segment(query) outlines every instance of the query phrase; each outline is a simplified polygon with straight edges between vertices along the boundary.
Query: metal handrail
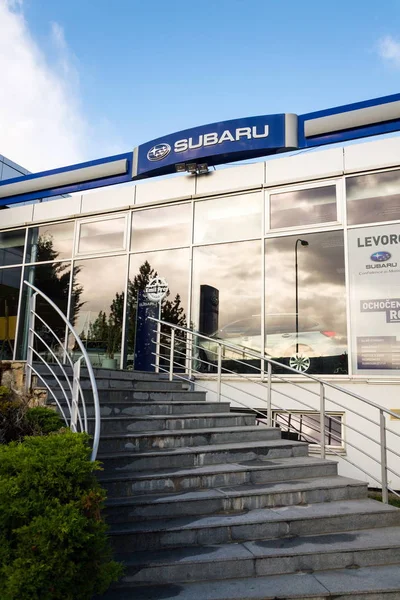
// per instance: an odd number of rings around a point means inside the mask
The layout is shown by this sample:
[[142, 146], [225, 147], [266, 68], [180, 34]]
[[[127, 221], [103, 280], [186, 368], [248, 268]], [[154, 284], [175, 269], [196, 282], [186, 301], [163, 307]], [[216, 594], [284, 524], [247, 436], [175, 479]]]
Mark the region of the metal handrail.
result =
[[[88, 372], [93, 400], [95, 424], [91, 457], [91, 461], [95, 460], [97, 455], [100, 437], [101, 416], [98, 391], [93, 368], [83, 343], [73, 326], [55, 303], [37, 287], [25, 280], [24, 283], [31, 292], [29, 300], [29, 316], [27, 356], [25, 385], [28, 392], [31, 388], [33, 374], [38, 377], [54, 400], [67, 426], [74, 432], [81, 431], [88, 433], [88, 424], [85, 398], [80, 381], [80, 372], [82, 360], [85, 361]], [[66, 340], [72, 335], [82, 355], [74, 363], [68, 353], [64, 344], [46, 321], [36, 312], [36, 304], [37, 296], [41, 297], [58, 315], [66, 327]], [[36, 320], [40, 321], [61, 348], [72, 369], [72, 378], [69, 377], [64, 367], [51, 347], [35, 329]], [[51, 385], [47, 382], [45, 376], [37, 371], [33, 365], [33, 359], [34, 355], [38, 356], [49, 372], [50, 376], [56, 381], [65, 401], [66, 407], [62, 407]], [[64, 386], [52, 367], [35, 348], [35, 339], [42, 343], [60, 368], [67, 385]]]
[[[196, 377], [196, 386], [209, 389], [200, 383], [199, 377], [204, 377], [205, 373], [197, 369], [197, 365], [211, 366], [215, 371], [207, 374], [216, 380], [216, 393], [218, 401], [223, 397], [235, 402], [259, 414], [263, 413], [248, 404], [223, 392], [222, 387], [231, 389], [266, 403], [267, 426], [272, 426], [272, 411], [282, 410], [296, 414], [295, 410], [289, 411], [275, 402], [276, 394], [293, 401], [300, 405], [319, 413], [320, 455], [325, 458], [326, 448], [353, 466], [373, 480], [381, 484], [383, 501], [388, 502], [388, 491], [400, 497], [399, 493], [388, 484], [388, 472], [400, 479], [400, 473], [388, 465], [388, 454], [399, 456], [398, 452], [387, 445], [387, 433], [399, 439], [400, 434], [386, 426], [386, 416], [398, 418], [398, 414], [350, 390], [311, 374], [300, 372], [263, 354], [214, 337], [207, 336], [184, 327], [166, 322], [154, 317], [148, 318], [156, 324], [156, 346], [154, 366], [156, 371], [168, 373], [170, 380], [174, 377], [192, 382]], [[326, 444], [325, 420], [327, 403], [338, 406], [378, 428], [378, 434], [375, 438], [342, 420], [341, 427], [362, 435], [364, 439], [378, 444], [381, 451], [374, 456], [353, 442], [346, 440], [346, 445], [380, 466], [380, 478], [346, 456], [342, 448], [338, 451]], [[243, 362], [244, 356], [259, 361], [259, 368], [251, 363], [251, 369], [256, 371], [257, 376], [235, 372], [223, 366], [222, 355], [227, 349], [235, 353], [243, 359], [228, 358], [230, 362], [240, 365], [247, 364]], [[379, 417], [376, 421], [371, 415], [363, 414], [357, 410], [343, 404], [327, 395], [327, 388], [353, 398], [378, 411]], [[276, 381], [301, 389], [303, 393], [308, 393], [319, 399], [319, 410], [307, 403], [303, 399], [289, 394], [282, 390], [271, 388]], [[234, 375], [236, 378], [255, 382], [267, 392], [261, 397], [247, 390], [242, 389], [223, 378], [223, 374]], [[213, 363], [200, 357], [196, 351], [202, 347], [197, 344], [199, 339], [212, 343], [216, 349], [210, 350], [217, 360]], [[283, 377], [279, 374], [272, 374], [273, 365], [290, 374], [296, 375], [295, 379]], [[300, 383], [305, 380], [319, 385], [319, 389], [308, 389]], [[185, 360], [184, 364], [174, 361], [177, 355]], [[177, 334], [179, 334], [178, 342], [180, 346], [176, 345]], [[274, 390], [274, 403], [271, 397]]]

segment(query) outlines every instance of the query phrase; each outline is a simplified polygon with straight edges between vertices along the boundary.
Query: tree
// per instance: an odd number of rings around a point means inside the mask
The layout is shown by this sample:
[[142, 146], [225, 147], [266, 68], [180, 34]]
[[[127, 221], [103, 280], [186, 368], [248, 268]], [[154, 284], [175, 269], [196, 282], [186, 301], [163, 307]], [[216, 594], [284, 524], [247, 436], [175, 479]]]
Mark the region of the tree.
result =
[[[90, 325], [86, 337], [86, 341], [104, 341], [107, 346], [107, 354], [111, 356], [116, 351], [121, 351], [121, 336], [123, 324], [125, 295], [123, 291], [116, 293], [112, 301], [108, 315], [102, 310]], [[135, 345], [137, 306], [139, 290], [144, 290], [150, 281], [159, 274], [151, 266], [147, 259], [140, 267], [138, 272], [133, 279], [128, 281], [127, 296], [127, 312], [126, 316], [127, 332], [127, 342], [128, 352], [132, 353]], [[161, 319], [170, 323], [186, 327], [186, 315], [182, 306], [180, 294], [176, 294], [175, 299], [169, 299], [170, 292], [168, 291], [161, 305]]]
[[[38, 236], [36, 248], [36, 260], [41, 263], [30, 268], [29, 279], [37, 288], [50, 298], [63, 313], [67, 314], [71, 275], [70, 263], [61, 262], [57, 261], [59, 254], [54, 248], [53, 235]], [[65, 336], [65, 323], [43, 298], [38, 295], [36, 307], [38, 315], [45, 321], [62, 342]], [[70, 321], [74, 326], [80, 310], [84, 303], [79, 302], [84, 288], [76, 280], [76, 275], [80, 272], [80, 267], [76, 267], [74, 273], [72, 287], [70, 311]], [[41, 336], [49, 345], [53, 345], [55, 341], [53, 336], [40, 320], [37, 320], [37, 330]], [[42, 344], [37, 344], [37, 350], [41, 352], [46, 350]]]

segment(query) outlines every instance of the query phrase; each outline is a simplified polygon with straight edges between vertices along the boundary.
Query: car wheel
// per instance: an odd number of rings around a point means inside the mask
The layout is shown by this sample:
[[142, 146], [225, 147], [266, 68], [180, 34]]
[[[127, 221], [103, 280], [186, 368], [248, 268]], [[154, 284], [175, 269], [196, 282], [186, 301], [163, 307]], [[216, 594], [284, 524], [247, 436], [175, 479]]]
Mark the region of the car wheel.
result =
[[312, 349], [308, 346], [299, 343], [298, 348], [298, 352], [296, 352], [296, 347], [293, 348], [293, 352], [290, 357], [289, 362], [289, 366], [299, 372], [304, 373], [308, 371], [311, 365], [310, 355], [314, 354], [313, 353]]

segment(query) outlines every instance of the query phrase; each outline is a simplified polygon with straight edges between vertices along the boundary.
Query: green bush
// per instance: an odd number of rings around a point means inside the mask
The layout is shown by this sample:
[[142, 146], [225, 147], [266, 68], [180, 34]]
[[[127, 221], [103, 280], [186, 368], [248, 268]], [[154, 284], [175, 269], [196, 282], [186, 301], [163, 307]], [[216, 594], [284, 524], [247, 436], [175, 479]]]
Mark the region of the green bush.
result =
[[5, 386], [0, 386], [0, 444], [7, 444], [13, 441], [20, 441], [26, 436], [47, 434], [54, 431], [57, 431], [64, 426], [64, 421], [53, 409], [44, 407], [29, 408], [29, 398], [18, 396]]
[[85, 434], [75, 434], [66, 429], [57, 434], [26, 438], [20, 443], [14, 442], [0, 447], [0, 588], [1, 600], [89, 600], [94, 594], [103, 593], [112, 581], [117, 580], [122, 572], [120, 566], [112, 560], [106, 533], [106, 526], [100, 515], [105, 495], [94, 474], [99, 465], [90, 461], [89, 437]]
[[27, 410], [26, 417], [27, 422], [32, 429], [32, 434], [36, 433], [41, 434], [48, 434], [59, 430], [66, 425], [65, 424], [64, 420], [52, 409], [44, 407], [35, 407]]
[[11, 441], [21, 439], [24, 435], [28, 435], [31, 433], [31, 429], [27, 426], [26, 417], [27, 404], [22, 401], [22, 399], [16, 397], [11, 390], [4, 386], [0, 386], [0, 444], [8, 443]]

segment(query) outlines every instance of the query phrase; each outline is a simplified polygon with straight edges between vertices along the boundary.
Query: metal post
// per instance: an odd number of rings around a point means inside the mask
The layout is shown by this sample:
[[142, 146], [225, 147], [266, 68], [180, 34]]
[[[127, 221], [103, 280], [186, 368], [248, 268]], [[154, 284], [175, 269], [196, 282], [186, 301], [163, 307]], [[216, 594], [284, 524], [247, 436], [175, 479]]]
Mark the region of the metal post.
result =
[[222, 347], [220, 343], [218, 345], [217, 374], [218, 377], [217, 382], [217, 401], [220, 402], [221, 400], [221, 384], [222, 364]]
[[73, 372], [73, 384], [72, 389], [71, 412], [71, 420], [70, 427], [73, 432], [77, 431], [78, 410], [79, 400], [79, 383], [80, 379], [81, 363], [83, 356], [82, 356], [74, 363]]
[[171, 327], [171, 340], [170, 355], [169, 376], [169, 380], [172, 381], [173, 379], [174, 356], [174, 351], [175, 335], [175, 331], [176, 330]]
[[382, 494], [382, 502], [388, 504], [389, 499], [388, 496], [387, 470], [387, 458], [386, 435], [386, 427], [385, 416], [382, 410], [380, 408], [380, 435], [381, 457], [381, 472]]
[[31, 295], [29, 302], [29, 307], [28, 330], [28, 340], [27, 357], [25, 379], [25, 389], [27, 393], [31, 390], [32, 377], [32, 369], [31, 369], [33, 361], [34, 332], [35, 326], [36, 297], [37, 296], [36, 292]]
[[160, 360], [160, 351], [161, 331], [161, 325], [160, 321], [157, 321], [156, 336], [156, 346], [155, 367], [155, 372], [159, 374], [160, 368], [159, 370]]
[[298, 264], [297, 249], [297, 245], [299, 240], [296, 240], [295, 247], [295, 323], [296, 345], [296, 356], [298, 353]]
[[298, 300], [298, 243], [300, 242], [304, 247], [309, 245], [307, 241], [301, 239], [297, 239], [295, 243], [295, 302], [296, 308], [295, 306], [296, 329], [296, 354], [298, 354], [298, 342], [299, 324], [298, 313], [299, 315]]
[[267, 423], [268, 427], [272, 427], [272, 366], [270, 362], [268, 362], [267, 373]]
[[325, 460], [325, 447], [326, 443], [325, 428], [325, 403], [324, 384], [320, 381], [320, 440], [321, 458]]
[[192, 332], [187, 334], [188, 354], [187, 352], [188, 358], [188, 368], [187, 370], [189, 379], [191, 379], [192, 375], [193, 361], [193, 336]]

